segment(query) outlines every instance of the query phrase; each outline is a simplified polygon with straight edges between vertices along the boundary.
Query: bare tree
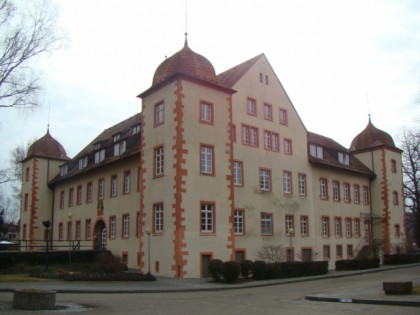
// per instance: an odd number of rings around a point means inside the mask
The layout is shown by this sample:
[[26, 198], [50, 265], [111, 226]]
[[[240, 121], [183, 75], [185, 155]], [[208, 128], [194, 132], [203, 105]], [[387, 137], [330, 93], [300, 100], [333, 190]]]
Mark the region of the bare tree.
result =
[[41, 88], [38, 77], [34, 73], [30, 67], [30, 61], [32, 61], [38, 56], [59, 48], [65, 39], [64, 35], [57, 33], [56, 28], [56, 14], [49, 0], [35, 1], [24, 1], [17, 6], [11, 0], [0, 0], [0, 108], [33, 108], [39, 106], [38, 96]]
[[402, 158], [403, 162], [402, 163], [404, 182], [405, 204], [405, 209], [412, 213], [409, 217], [414, 222], [409, 222], [414, 229], [414, 235], [417, 246], [420, 246], [420, 131], [404, 131], [401, 141], [401, 147], [404, 152]]
[[267, 262], [267, 263], [280, 262], [285, 260], [285, 251], [282, 245], [264, 245], [257, 253], [256, 257], [261, 260]]
[[12, 182], [16, 182], [20, 183], [22, 176], [22, 167], [21, 162], [25, 157], [27, 151], [30, 145], [29, 142], [26, 148], [22, 145], [19, 145], [11, 151], [11, 157], [8, 166], [0, 169], [0, 184]]

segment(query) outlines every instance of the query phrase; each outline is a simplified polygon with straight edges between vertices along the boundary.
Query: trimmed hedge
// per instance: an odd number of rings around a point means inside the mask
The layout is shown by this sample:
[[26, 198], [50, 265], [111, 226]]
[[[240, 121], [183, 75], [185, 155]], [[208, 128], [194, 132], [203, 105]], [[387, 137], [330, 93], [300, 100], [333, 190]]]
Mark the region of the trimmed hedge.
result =
[[385, 255], [384, 256], [384, 264], [387, 265], [392, 265], [407, 264], [416, 263], [420, 262], [420, 254], [387, 254]]
[[253, 263], [254, 264], [251, 260], [246, 260], [242, 262], [240, 266], [241, 268], [241, 275], [245, 278], [249, 278], [252, 274]]
[[267, 278], [270, 279], [276, 279], [296, 277], [312, 276], [319, 275], [323, 275], [328, 273], [328, 261], [309, 261], [307, 262], [282, 262], [272, 263], [268, 264], [269, 272]]
[[256, 280], [261, 280], [266, 279], [269, 273], [269, 268], [266, 262], [259, 260], [258, 260], [253, 263], [252, 270], [253, 278]]
[[214, 259], [209, 262], [208, 269], [210, 276], [216, 280], [214, 281], [218, 281], [221, 279], [222, 273], [223, 262], [219, 259]]
[[239, 278], [240, 272], [240, 264], [234, 261], [228, 261], [223, 263], [222, 268], [222, 276], [225, 281], [229, 283], [233, 283], [234, 282]]
[[379, 268], [380, 264], [380, 263], [379, 259], [351, 259], [347, 260], [337, 260], [335, 263], [335, 268], [337, 271], [352, 270], [361, 270], [366, 269]]

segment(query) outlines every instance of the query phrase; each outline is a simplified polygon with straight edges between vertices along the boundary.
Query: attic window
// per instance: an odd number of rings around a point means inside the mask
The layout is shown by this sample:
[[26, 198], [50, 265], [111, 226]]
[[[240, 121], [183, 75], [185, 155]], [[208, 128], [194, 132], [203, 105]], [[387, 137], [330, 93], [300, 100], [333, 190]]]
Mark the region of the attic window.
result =
[[118, 141], [119, 141], [120, 137], [120, 136], [119, 132], [117, 135], [116, 133], [113, 137], [113, 141], [114, 143]]
[[138, 125], [134, 125], [132, 128], [132, 134], [136, 134], [140, 132], [140, 124], [136, 124]]
[[61, 166], [60, 167], [60, 176], [63, 176], [67, 174], [68, 170], [68, 165], [66, 164]]
[[88, 163], [88, 157], [86, 156], [79, 159], [79, 170], [80, 170], [86, 167]]
[[117, 156], [123, 154], [126, 150], [126, 142], [125, 140], [114, 144], [114, 156]]
[[321, 146], [313, 145], [315, 144], [310, 144], [309, 147], [310, 154], [311, 156], [316, 158], [323, 159], [323, 148]]
[[100, 149], [101, 147], [101, 143], [99, 142], [94, 144], [94, 149], [95, 151]]
[[105, 158], [105, 149], [101, 149], [103, 150], [99, 150], [95, 152], [95, 163], [98, 163], [104, 160]]
[[349, 165], [349, 155], [347, 153], [339, 152], [338, 153], [338, 159], [340, 163], [345, 165]]

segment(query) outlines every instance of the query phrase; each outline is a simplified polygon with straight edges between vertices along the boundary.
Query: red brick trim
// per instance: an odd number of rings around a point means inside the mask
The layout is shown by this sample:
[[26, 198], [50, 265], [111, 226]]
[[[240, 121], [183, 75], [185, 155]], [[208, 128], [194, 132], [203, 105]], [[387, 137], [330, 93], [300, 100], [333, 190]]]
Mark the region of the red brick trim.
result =
[[37, 225], [38, 213], [38, 192], [39, 188], [38, 183], [38, 173], [39, 169], [38, 164], [38, 159], [34, 157], [33, 162], [33, 168], [32, 166], [33, 172], [31, 190], [31, 200], [29, 210], [30, 208], [29, 241], [29, 250], [33, 250], [33, 242], [35, 239], [35, 233], [39, 226]]
[[[139, 222], [135, 223], [140, 225], [139, 243], [138, 262], [139, 271], [142, 273], [145, 273], [145, 247], [144, 240], [147, 237], [144, 231], [145, 221], [145, 203], [144, 205], [145, 192], [147, 188], [145, 178], [144, 180], [144, 175], [146, 172], [146, 166], [144, 154], [140, 153], [140, 165], [138, 175], [139, 176], [138, 181], [140, 197], [139, 212]], [[140, 118], [141, 131], [140, 144], [140, 152], [144, 152], [145, 144], [145, 137], [144, 133], [146, 122], [143, 114]], [[145, 113], [146, 106], [146, 102], [142, 102], [143, 113]], [[154, 115], [154, 109], [152, 114]], [[153, 120], [154, 122], [154, 116]]]
[[186, 251], [185, 232], [185, 209], [182, 207], [183, 203], [183, 195], [186, 191], [185, 182], [186, 184], [185, 178], [187, 175], [187, 170], [185, 166], [186, 161], [185, 157], [188, 153], [185, 147], [184, 131], [183, 124], [183, 91], [182, 80], [178, 79], [175, 84], [176, 86], [174, 93], [176, 97], [175, 105], [173, 110], [175, 129], [174, 143], [172, 149], [174, 152], [174, 164], [173, 166], [175, 171], [174, 180], [174, 203], [172, 207], [174, 210], [173, 214], [175, 227], [174, 232], [174, 238], [173, 242], [174, 246], [174, 259], [172, 267], [175, 277], [182, 278], [187, 275], [187, 271], [183, 269], [187, 264], [188, 251]]
[[390, 227], [390, 220], [389, 197], [388, 180], [387, 176], [386, 157], [386, 153], [383, 147], [381, 150], [381, 160], [382, 164], [381, 169], [382, 174], [381, 183], [381, 198], [383, 201], [384, 208], [383, 206], [383, 228], [384, 250], [385, 254], [391, 254]]

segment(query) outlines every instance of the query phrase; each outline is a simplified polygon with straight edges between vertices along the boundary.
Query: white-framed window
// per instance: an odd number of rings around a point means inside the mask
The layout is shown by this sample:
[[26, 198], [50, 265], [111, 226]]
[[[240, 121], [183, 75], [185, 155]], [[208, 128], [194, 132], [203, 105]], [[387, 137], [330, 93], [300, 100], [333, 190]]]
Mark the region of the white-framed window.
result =
[[129, 171], [125, 171], [124, 174], [124, 179], [123, 190], [124, 194], [127, 194], [131, 192], [131, 172]]
[[112, 239], [116, 238], [116, 218], [115, 216], [111, 216], [109, 220], [109, 238]]
[[68, 172], [68, 165], [66, 164], [62, 165], [60, 167], [60, 176], [65, 176]]
[[267, 150], [278, 152], [279, 150], [279, 135], [276, 133], [268, 131], [264, 131], [264, 148]]
[[270, 191], [271, 189], [271, 171], [266, 169], [261, 169], [260, 168], [259, 173], [260, 190], [265, 191]]
[[279, 111], [279, 120], [280, 124], [285, 125], [289, 124], [288, 123], [287, 109], [286, 111], [286, 109], [280, 108]]
[[62, 191], [60, 193], [60, 209], [64, 209], [65, 205], [65, 193], [66, 192]]
[[243, 184], [243, 163], [240, 161], [234, 161], [233, 164], [233, 179], [234, 185], [238, 186], [242, 186]]
[[77, 190], [76, 203], [77, 205], [81, 205], [82, 203], [82, 185], [78, 185], [80, 186], [77, 186]]
[[273, 229], [272, 214], [270, 213], [261, 213], [261, 235], [266, 236], [272, 235], [273, 233]]
[[209, 103], [201, 102], [200, 105], [200, 122], [211, 124], [213, 124], [213, 105]]
[[69, 196], [68, 205], [69, 207], [73, 207], [74, 203], [74, 189], [73, 187], [69, 189]]
[[343, 184], [344, 190], [344, 201], [348, 203], [349, 201], [350, 203], [350, 184], [346, 183]]
[[393, 203], [394, 205], [398, 205], [399, 204], [398, 197], [398, 193], [397, 191], [393, 191], [392, 193]]
[[235, 235], [244, 235], [245, 219], [244, 214], [244, 210], [240, 210], [236, 209], [235, 211], [234, 209], [234, 231]]
[[93, 186], [92, 182], [88, 182], [87, 184], [86, 193], [86, 201], [87, 203], [91, 203], [93, 200]]
[[343, 256], [343, 252], [342, 245], [336, 245], [336, 257], [338, 258], [342, 258]]
[[308, 216], [301, 216], [300, 219], [300, 232], [301, 236], [309, 236], [308, 220]]
[[348, 246], [347, 244], [347, 258], [349, 258], [349, 259], [353, 257], [353, 245], [349, 244]]
[[111, 178], [111, 197], [116, 197], [117, 195], [117, 175], [112, 175]]
[[330, 221], [329, 217], [325, 216], [323, 216], [321, 220], [322, 220], [322, 236], [325, 237], [329, 237], [330, 235]]
[[154, 172], [155, 172], [154, 176], [156, 177], [163, 176], [164, 174], [164, 147], [162, 146], [160, 146], [154, 149], [154, 156], [155, 154], [154, 161], [155, 159], [154, 166]]
[[323, 159], [323, 148], [320, 146], [312, 144], [310, 144], [309, 147], [310, 151], [310, 155], [316, 158]]
[[76, 221], [76, 240], [80, 240], [81, 238], [81, 221], [77, 220], [79, 221]]
[[85, 236], [86, 240], [91, 240], [91, 219], [87, 219], [86, 221], [85, 228]]
[[113, 142], [115, 143], [120, 140], [121, 135], [119, 133], [114, 135], [113, 136]]
[[342, 231], [341, 229], [342, 225], [341, 225], [342, 223], [341, 218], [336, 217], [334, 220], [335, 224], [335, 236], [337, 237], [341, 237], [342, 235]]
[[79, 170], [83, 169], [83, 168], [87, 167], [88, 161], [88, 157], [86, 156], [81, 158], [80, 158], [78, 162]]
[[257, 147], [258, 145], [258, 130], [257, 128], [245, 125], [242, 125], [242, 142], [243, 144], [252, 146]]
[[325, 200], [328, 199], [328, 193], [327, 180], [323, 178], [321, 178], [320, 181], [320, 195], [321, 199]]
[[129, 214], [124, 214], [122, 218], [123, 224], [123, 238], [128, 238], [129, 236]]
[[345, 218], [345, 223], [346, 233], [346, 237], [351, 237], [352, 235], [352, 222], [351, 218]]
[[286, 215], [285, 218], [285, 234], [290, 236], [290, 232], [292, 228], [292, 237], [294, 234], [294, 217], [291, 215]]
[[306, 175], [304, 174], [298, 174], [298, 185], [299, 195], [302, 196], [306, 196]]
[[349, 165], [349, 154], [347, 153], [342, 152], [338, 152], [338, 160], [341, 164], [348, 165]]
[[126, 140], [124, 140], [114, 144], [114, 156], [118, 156], [124, 153], [125, 153], [126, 149]]
[[333, 200], [335, 201], [339, 201], [340, 199], [339, 182], [335, 181], [333, 181]]
[[250, 115], [256, 116], [257, 115], [256, 108], [256, 103], [255, 99], [249, 98], [247, 100], [247, 113]]
[[213, 147], [204, 145], [201, 145], [200, 152], [200, 168], [201, 174], [212, 175], [214, 174], [213, 163], [214, 163], [213, 159], [214, 157]]
[[364, 205], [368, 205], [369, 203], [369, 191], [368, 186], [363, 186], [362, 189], [362, 193], [363, 203]]
[[353, 196], [354, 200], [354, 203], [358, 204], [360, 201], [360, 189], [359, 185], [354, 185], [354, 192]]
[[361, 236], [360, 231], [360, 220], [361, 219], [357, 218], [355, 219], [354, 220], [354, 235], [355, 237], [359, 237]]
[[288, 155], [292, 155], [292, 140], [290, 139], [284, 139], [284, 154]]
[[263, 111], [264, 119], [267, 120], [272, 121], [273, 119], [272, 105], [268, 104], [266, 104], [265, 102]]
[[160, 125], [164, 123], [164, 104], [162, 101], [161, 103], [155, 104], [154, 111], [155, 112], [154, 115], [155, 119], [154, 120], [155, 126]]
[[291, 194], [292, 192], [292, 175], [290, 171], [283, 171], [283, 192], [286, 194]]
[[104, 179], [99, 179], [98, 184], [98, 199], [102, 200], [103, 199], [104, 199], [105, 186], [105, 182]]
[[105, 149], [102, 149], [95, 152], [95, 163], [98, 163], [104, 160], [105, 158]]
[[137, 125], [132, 126], [131, 130], [132, 134], [136, 134], [140, 132], [140, 124], [135, 124]]
[[159, 233], [163, 233], [163, 226], [164, 222], [163, 209], [163, 204], [161, 203], [157, 203], [159, 204], [155, 204], [153, 209], [154, 215], [154, 223], [153, 228], [154, 226], [154, 231], [152, 232], [159, 234]]
[[201, 222], [200, 227], [201, 233], [214, 233], [214, 228], [215, 208], [214, 204], [210, 203], [202, 203], [201, 206]]

